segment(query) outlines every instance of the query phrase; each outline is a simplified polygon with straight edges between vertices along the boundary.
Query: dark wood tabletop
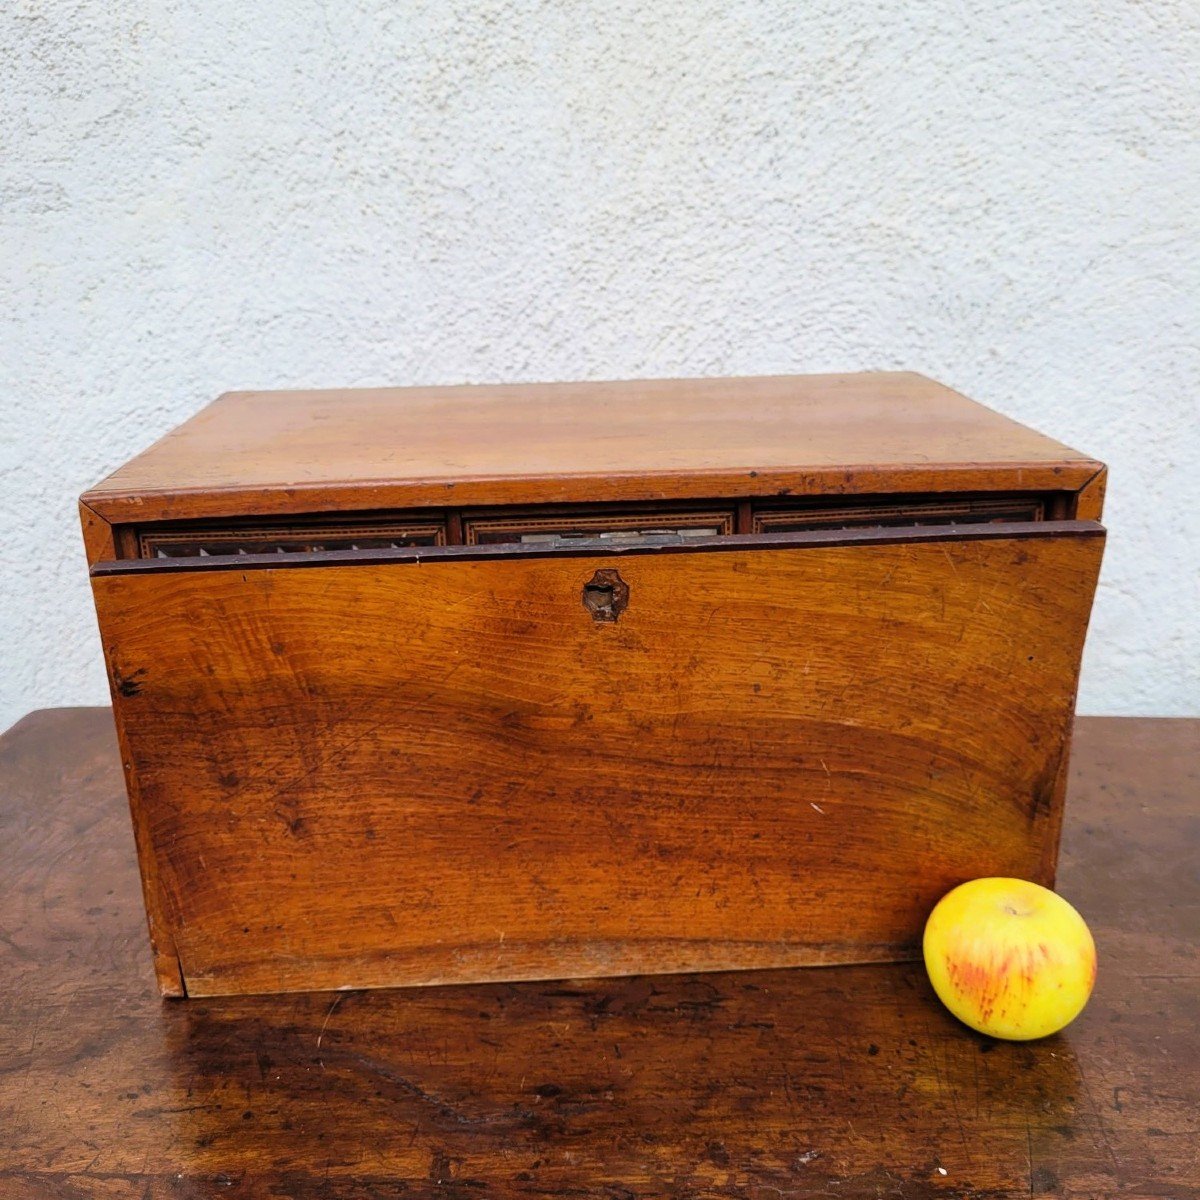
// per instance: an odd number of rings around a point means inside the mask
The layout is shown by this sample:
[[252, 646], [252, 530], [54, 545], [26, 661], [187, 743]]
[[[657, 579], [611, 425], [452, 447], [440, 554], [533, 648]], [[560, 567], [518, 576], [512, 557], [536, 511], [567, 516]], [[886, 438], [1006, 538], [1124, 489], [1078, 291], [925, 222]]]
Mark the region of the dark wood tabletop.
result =
[[939, 1007], [920, 964], [165, 1002], [156, 993], [117, 752], [107, 709], [35, 712], [0, 739], [0, 1198], [251, 1197], [338, 1200], [433, 1196], [740, 1197], [1200, 1197], [1200, 721], [1080, 719], [1058, 889], [1084, 913], [1098, 941], [1100, 972], [1091, 1005], [1068, 1031], [1039, 1043], [1003, 1044], [972, 1033]]

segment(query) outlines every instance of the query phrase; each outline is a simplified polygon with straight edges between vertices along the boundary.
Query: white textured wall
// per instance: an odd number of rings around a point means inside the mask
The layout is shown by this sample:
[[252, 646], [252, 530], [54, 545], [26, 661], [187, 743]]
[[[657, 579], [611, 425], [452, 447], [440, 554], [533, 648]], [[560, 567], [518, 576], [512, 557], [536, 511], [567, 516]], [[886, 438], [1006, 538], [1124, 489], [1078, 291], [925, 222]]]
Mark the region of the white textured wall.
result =
[[1085, 667], [1082, 712], [1199, 713], [1200, 259], [1200, 8], [1184, 2], [961, 3], [656, 0], [652, 3], [395, 2], [11, 0], [0, 6], [0, 181], [1, 727], [32, 707], [106, 699], [74, 508], [78, 492], [224, 388], [910, 368], [926, 372], [1111, 464], [1110, 547]]

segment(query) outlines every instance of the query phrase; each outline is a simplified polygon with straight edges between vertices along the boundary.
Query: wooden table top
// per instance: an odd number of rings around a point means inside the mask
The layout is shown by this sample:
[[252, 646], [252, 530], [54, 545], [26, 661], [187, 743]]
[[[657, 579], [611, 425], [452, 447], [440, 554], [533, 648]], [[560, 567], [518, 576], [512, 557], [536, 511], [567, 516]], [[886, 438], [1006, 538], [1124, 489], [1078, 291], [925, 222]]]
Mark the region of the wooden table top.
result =
[[200, 1001], [162, 1001], [156, 996], [117, 754], [107, 709], [35, 712], [0, 740], [0, 1198], [288, 1197], [294, 1200], [369, 1200], [399, 1197], [840, 1197], [1200, 1197], [1200, 994], [1196, 951], [1200, 925], [1200, 722], [1084, 718], [1078, 724], [1059, 887], [1092, 924], [1101, 957], [1097, 989], [1087, 1010], [1067, 1032], [1039, 1043], [1005, 1044], [974, 1035], [940, 1008], [919, 964]]

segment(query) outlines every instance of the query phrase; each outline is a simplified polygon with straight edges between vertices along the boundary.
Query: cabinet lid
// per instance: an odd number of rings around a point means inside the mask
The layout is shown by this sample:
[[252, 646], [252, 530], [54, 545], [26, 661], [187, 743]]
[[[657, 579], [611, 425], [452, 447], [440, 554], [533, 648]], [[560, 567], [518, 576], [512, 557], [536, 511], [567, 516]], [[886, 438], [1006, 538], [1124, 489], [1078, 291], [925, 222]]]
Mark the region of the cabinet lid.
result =
[[1102, 465], [917, 373], [860, 373], [840, 375], [303, 391], [236, 392], [225, 394], [83, 495], [84, 504], [112, 523], [234, 516], [420, 507], [723, 498], [747, 496], [1080, 489]]

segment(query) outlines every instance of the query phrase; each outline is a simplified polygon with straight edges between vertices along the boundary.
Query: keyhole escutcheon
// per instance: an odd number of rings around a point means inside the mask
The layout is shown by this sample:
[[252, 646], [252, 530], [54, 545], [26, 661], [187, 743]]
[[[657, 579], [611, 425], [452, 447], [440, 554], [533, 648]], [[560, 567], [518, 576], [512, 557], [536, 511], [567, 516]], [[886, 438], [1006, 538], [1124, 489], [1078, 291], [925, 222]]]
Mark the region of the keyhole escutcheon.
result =
[[593, 576], [583, 587], [582, 598], [583, 603], [596, 622], [616, 622], [628, 604], [629, 588], [616, 569], [597, 569]]

